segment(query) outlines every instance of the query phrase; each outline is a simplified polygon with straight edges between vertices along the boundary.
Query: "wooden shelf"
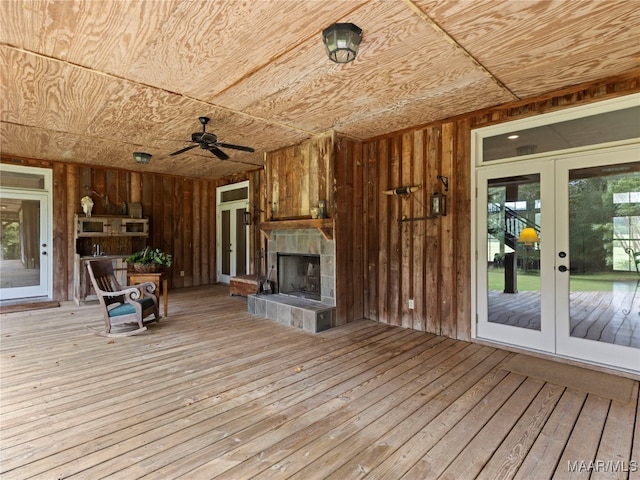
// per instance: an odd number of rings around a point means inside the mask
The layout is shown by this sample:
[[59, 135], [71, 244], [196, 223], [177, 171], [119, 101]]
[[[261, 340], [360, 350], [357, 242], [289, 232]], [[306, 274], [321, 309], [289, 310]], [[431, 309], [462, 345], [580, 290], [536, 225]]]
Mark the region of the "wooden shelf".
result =
[[333, 240], [333, 219], [326, 218], [324, 219], [303, 219], [287, 220], [264, 222], [259, 224], [259, 228], [270, 238], [272, 232], [278, 230], [311, 229], [315, 228], [320, 230], [324, 237], [328, 240]]

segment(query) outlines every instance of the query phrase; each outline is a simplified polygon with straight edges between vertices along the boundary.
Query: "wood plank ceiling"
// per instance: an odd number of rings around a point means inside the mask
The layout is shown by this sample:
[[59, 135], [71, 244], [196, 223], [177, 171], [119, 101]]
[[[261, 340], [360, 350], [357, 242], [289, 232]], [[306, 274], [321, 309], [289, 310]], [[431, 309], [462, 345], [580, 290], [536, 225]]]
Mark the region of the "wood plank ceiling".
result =
[[[555, 89], [625, 73], [639, 69], [640, 8], [634, 0], [537, 1], [527, 0], [349, 0], [333, 2], [314, 0], [209, 0], [100, 0], [13, 0], [0, 2], [1, 115], [0, 120], [0, 147], [3, 154], [50, 160], [60, 160], [213, 179], [254, 168], [239, 161], [262, 166], [265, 152], [288, 146], [332, 129], [356, 139], [365, 139], [511, 101], [536, 96]], [[335, 22], [353, 22], [364, 30], [359, 56], [352, 64], [340, 65], [328, 61], [321, 39], [321, 30]], [[187, 145], [191, 133], [201, 130], [197, 117], [212, 117], [208, 130], [217, 134], [219, 141], [254, 146], [255, 154], [228, 150], [232, 161], [221, 162], [204, 150], [196, 149], [172, 158], [168, 154]], [[143, 167], [133, 163], [132, 152], [138, 150], [154, 154], [151, 163]]]

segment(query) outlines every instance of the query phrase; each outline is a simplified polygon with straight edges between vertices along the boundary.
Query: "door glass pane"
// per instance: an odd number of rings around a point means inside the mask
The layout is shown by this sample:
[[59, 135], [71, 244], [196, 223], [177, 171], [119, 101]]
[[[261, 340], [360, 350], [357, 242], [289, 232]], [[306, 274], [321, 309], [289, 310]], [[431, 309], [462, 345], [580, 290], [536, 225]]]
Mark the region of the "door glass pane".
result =
[[640, 258], [640, 161], [635, 163], [571, 170], [569, 176], [569, 229], [570, 263], [569, 268], [570, 336], [640, 348], [640, 275], [638, 262]]
[[36, 200], [28, 200], [2, 197], [0, 201], [1, 234], [0, 239], [1, 248], [0, 255], [0, 285], [2, 289], [35, 286], [40, 285], [40, 202]]
[[236, 267], [236, 275], [244, 275], [248, 273], [247, 269], [246, 248], [246, 227], [244, 224], [244, 215], [247, 209], [243, 208], [235, 209], [236, 215]]
[[222, 253], [221, 272], [224, 275], [231, 275], [231, 239], [230, 235], [231, 231], [230, 219], [231, 219], [229, 210], [221, 210], [222, 229], [221, 236], [222, 237], [221, 244]]
[[488, 322], [541, 331], [540, 258], [540, 174], [532, 174], [522, 176], [491, 179], [488, 184], [487, 257], [489, 264], [487, 270], [488, 300]]

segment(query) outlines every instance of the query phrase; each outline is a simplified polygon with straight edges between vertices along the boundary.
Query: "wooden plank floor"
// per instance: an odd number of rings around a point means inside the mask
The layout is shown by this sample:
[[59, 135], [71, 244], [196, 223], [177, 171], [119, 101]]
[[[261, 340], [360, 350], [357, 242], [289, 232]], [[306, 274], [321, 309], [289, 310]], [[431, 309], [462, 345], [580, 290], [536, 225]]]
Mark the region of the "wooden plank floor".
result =
[[139, 336], [111, 339], [94, 335], [84, 327], [102, 328], [99, 308], [65, 303], [60, 308], [1, 315], [0, 475], [2, 479], [265, 479], [408, 479], [589, 478], [591, 461], [603, 462], [611, 478], [640, 478], [634, 468], [640, 460], [640, 430], [637, 382], [629, 405], [508, 372], [500, 368], [514, 353], [362, 320], [317, 335], [246, 314], [246, 299], [229, 296], [226, 286], [171, 291], [168, 317]]

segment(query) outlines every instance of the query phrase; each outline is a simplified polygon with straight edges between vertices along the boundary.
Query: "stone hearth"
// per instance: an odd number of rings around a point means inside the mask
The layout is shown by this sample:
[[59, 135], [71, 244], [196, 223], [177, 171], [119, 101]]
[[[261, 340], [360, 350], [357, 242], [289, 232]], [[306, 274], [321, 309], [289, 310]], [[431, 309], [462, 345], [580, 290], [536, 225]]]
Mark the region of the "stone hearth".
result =
[[268, 245], [267, 266], [268, 278], [275, 283], [275, 292], [279, 292], [277, 279], [283, 278], [278, 272], [278, 256], [297, 255], [319, 256], [320, 274], [320, 292], [319, 301], [281, 293], [266, 295], [252, 295], [248, 297], [248, 309], [249, 313], [263, 316], [287, 325], [304, 329], [315, 333], [328, 329], [335, 325], [335, 245], [333, 240], [325, 238], [319, 229], [273, 230]]

